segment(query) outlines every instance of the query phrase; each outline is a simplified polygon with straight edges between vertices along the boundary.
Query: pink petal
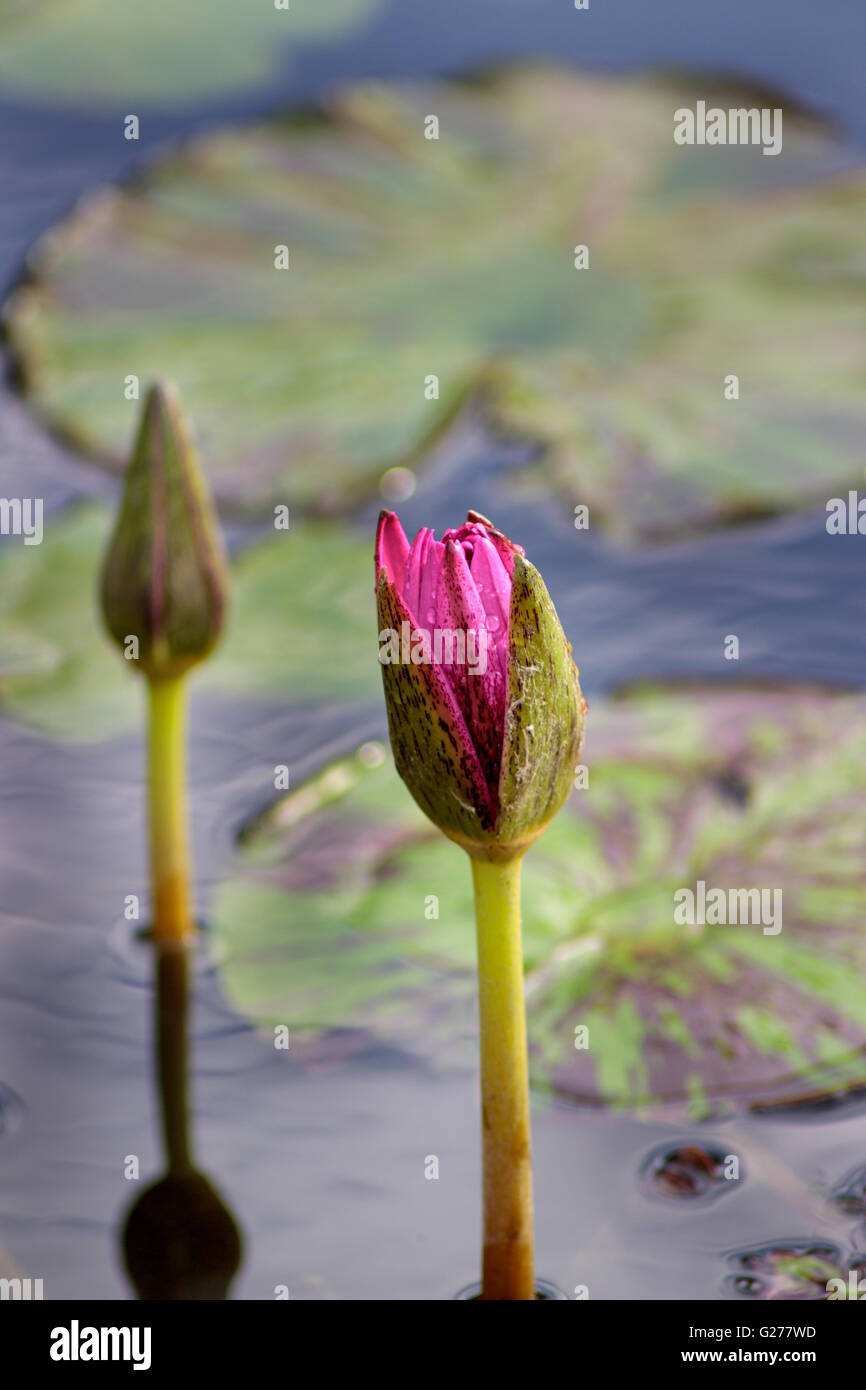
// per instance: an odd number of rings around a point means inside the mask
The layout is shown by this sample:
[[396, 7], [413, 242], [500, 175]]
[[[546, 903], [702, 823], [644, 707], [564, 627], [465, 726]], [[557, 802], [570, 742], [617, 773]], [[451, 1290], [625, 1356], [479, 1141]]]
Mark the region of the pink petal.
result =
[[383, 568], [387, 577], [398, 593], [402, 590], [405, 578], [406, 562], [409, 551], [408, 542], [399, 519], [395, 513], [383, 510], [380, 514], [376, 540], [375, 553], [376, 585]]
[[[381, 513], [376, 545], [377, 580], [384, 569], [401, 607], [415, 628], [428, 629], [434, 649], [434, 668], [429, 673], [432, 696], [448, 704], [451, 718], [459, 714], [461, 740], [465, 737], [484, 783], [489, 804], [498, 808], [498, 790], [507, 697], [509, 623], [514, 556], [525, 552], [479, 513], [470, 511], [461, 527], [447, 530], [439, 542], [430, 528], [421, 528], [410, 546], [395, 513]], [[465, 644], [464, 662], [444, 661], [447, 649], [440, 652], [440, 661], [435, 663], [436, 636], [446, 630], [458, 633]], [[474, 637], [476, 660], [470, 664], [470, 637]]]
[[467, 514], [467, 527], [471, 525], [484, 527], [487, 538], [496, 549], [509, 577], [513, 577], [514, 557], [517, 554], [525, 556], [524, 548], [515, 543], [479, 513], [470, 510]]
[[430, 629], [436, 623], [436, 604], [446, 546], [441, 542], [431, 539], [427, 549], [426, 560], [421, 575], [417, 616], [416, 625]]
[[[448, 678], [448, 667], [431, 664], [413, 668], [426, 691], [426, 702], [445, 721], [452, 731], [459, 753], [461, 769], [472, 788], [471, 800], [476, 807], [483, 826], [492, 829], [498, 814], [498, 779], [491, 789], [490, 778], [482, 764], [463, 711]], [[412, 615], [401, 597], [395, 591], [393, 597], [393, 610], [395, 625], [399, 631], [405, 618], [412, 622]], [[429, 759], [429, 750], [422, 745], [416, 748], [416, 755], [419, 760]], [[386, 609], [389, 602], [389, 596], [385, 596]]]
[[509, 632], [511, 592], [512, 583], [498, 552], [490, 540], [485, 536], [476, 543], [470, 565], [471, 573], [484, 606], [488, 636], [488, 654], [495, 658], [504, 679], [507, 668], [507, 655]]
[[419, 611], [421, 582], [429, 546], [434, 534], [430, 528], [421, 528], [415, 537], [407, 556], [403, 594], [404, 601], [413, 621], [417, 626], [419, 619]]
[[[465, 719], [493, 799], [497, 793], [504, 733], [505, 685], [499, 663], [487, 647], [486, 671], [475, 671], [467, 664], [443, 664], [440, 669], [444, 679], [450, 683]], [[462, 546], [450, 541], [446, 544], [437, 599], [436, 624], [438, 629], [461, 630], [466, 634], [468, 656], [468, 633], [476, 633], [476, 643], [487, 642], [486, 614]]]
[[449, 539], [444, 546], [444, 555], [437, 592], [436, 623], [438, 627], [451, 629], [476, 630], [483, 625], [485, 617], [484, 608], [462, 546]]

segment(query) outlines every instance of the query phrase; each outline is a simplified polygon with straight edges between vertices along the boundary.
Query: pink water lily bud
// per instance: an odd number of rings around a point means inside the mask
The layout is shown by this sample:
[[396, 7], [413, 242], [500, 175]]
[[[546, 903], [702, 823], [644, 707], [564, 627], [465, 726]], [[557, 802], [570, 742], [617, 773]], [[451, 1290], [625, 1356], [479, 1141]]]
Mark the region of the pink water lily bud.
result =
[[568, 642], [539, 572], [526, 560], [523, 550], [478, 513], [470, 511], [464, 524], [436, 539], [432, 530], [423, 527], [410, 546], [397, 515], [386, 511], [380, 515], [375, 554], [379, 644], [391, 741], [397, 769], [419, 806], [444, 833], [479, 858], [508, 858], [520, 853], [538, 836], [569, 795], [581, 754], [586, 707]]

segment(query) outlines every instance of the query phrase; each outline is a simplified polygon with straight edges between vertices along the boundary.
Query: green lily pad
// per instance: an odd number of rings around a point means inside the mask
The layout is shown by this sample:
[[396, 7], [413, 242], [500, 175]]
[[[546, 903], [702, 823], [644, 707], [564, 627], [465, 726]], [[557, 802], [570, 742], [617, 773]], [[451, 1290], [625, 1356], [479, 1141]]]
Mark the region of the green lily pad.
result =
[[[760, 1108], [801, 1103], [866, 1085], [866, 964], [863, 797], [866, 790], [866, 706], [861, 698], [812, 692], [648, 690], [590, 711], [590, 786], [578, 791], [524, 861], [524, 926], [528, 1024], [534, 1082], [577, 1102], [636, 1107], [671, 1105], [701, 1116], [735, 1105]], [[291, 794], [247, 830], [240, 872], [218, 888], [211, 915], [222, 950], [225, 985], [236, 1008], [265, 1027], [285, 1023], [301, 1040], [338, 1028], [364, 1027], [415, 1052], [439, 1059], [467, 1055], [475, 1024], [474, 935], [469, 867], [458, 849], [431, 828], [396, 777], [390, 759], [370, 760], [368, 749]], [[709, 888], [782, 890], [781, 931], [768, 935], [769, 919], [737, 925], [677, 925], [673, 893], [701, 881]]]
[[[372, 611], [372, 566], [369, 540], [332, 523], [306, 523], [247, 548], [233, 563], [231, 601], [226, 636], [217, 651], [193, 679], [197, 689], [277, 701], [356, 700], [375, 698], [381, 688]], [[110, 525], [110, 512], [99, 504], [76, 507], [47, 526], [42, 546], [29, 547], [9, 542], [0, 549], [0, 709], [55, 736], [84, 739], [103, 738], [135, 726], [140, 717], [140, 682], [105, 636], [97, 606], [97, 579]]]
[[132, 112], [140, 102], [177, 107], [216, 94], [250, 88], [272, 76], [285, 50], [325, 38], [367, 18], [378, 6], [380, 0], [293, 0], [289, 9], [277, 10], [272, 0], [250, 5], [231, 0], [157, 0], [133, 7], [110, 0], [0, 0], [0, 91], [90, 105], [123, 101]]
[[[339, 510], [372, 492], [387, 467], [421, 461], [432, 440], [473, 393], [482, 394], [491, 424], [542, 445], [521, 486], [590, 506], [592, 520], [624, 536], [660, 537], [729, 519], [803, 506], [860, 477], [863, 465], [862, 329], [866, 283], [860, 233], [866, 213], [866, 177], [819, 124], [786, 107], [782, 153], [766, 158], [759, 146], [681, 147], [673, 144], [673, 111], [700, 98], [725, 107], [767, 103], [766, 97], [677, 80], [602, 78], [531, 68], [477, 82], [366, 86], [343, 92], [320, 118], [287, 119], [202, 139], [145, 171], [137, 185], [94, 195], [33, 251], [31, 277], [7, 306], [7, 327], [30, 399], [51, 426], [110, 464], [126, 457], [135, 411], [122, 392], [125, 374], [176, 378], [192, 416], [208, 427], [203, 449], [219, 496], [252, 511], [280, 501]], [[574, 245], [590, 247], [590, 269], [574, 269]], [[427, 115], [439, 117], [439, 140], [424, 139]], [[739, 376], [740, 399], [724, 399], [728, 375]], [[274, 269], [278, 245], [289, 247], [289, 269]], [[439, 378], [439, 399], [425, 398], [429, 376]]]

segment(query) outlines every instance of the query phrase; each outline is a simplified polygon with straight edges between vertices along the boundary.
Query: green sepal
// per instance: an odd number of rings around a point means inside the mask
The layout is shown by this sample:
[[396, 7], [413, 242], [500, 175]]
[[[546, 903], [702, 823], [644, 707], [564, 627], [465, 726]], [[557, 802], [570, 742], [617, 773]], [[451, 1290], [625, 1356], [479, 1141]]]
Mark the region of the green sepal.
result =
[[540, 573], [520, 555], [515, 556], [511, 598], [508, 671], [508, 699], [499, 787], [500, 820], [495, 838], [501, 845], [524, 846], [535, 838], [564, 804], [574, 784], [575, 771], [582, 753], [586, 705], [582, 695], [572, 651]]

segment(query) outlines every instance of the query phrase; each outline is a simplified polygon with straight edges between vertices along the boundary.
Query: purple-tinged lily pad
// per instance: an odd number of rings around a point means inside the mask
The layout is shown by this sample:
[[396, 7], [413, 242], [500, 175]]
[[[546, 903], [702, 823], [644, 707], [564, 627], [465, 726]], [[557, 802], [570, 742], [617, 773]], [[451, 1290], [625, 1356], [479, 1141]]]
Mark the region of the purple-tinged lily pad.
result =
[[[474, 82], [373, 85], [343, 91], [320, 118], [287, 119], [205, 137], [149, 168], [137, 183], [91, 196], [31, 252], [29, 277], [7, 306], [6, 324], [26, 390], [46, 422], [111, 465], [126, 456], [136, 410], [122, 390], [127, 374], [176, 378], [192, 417], [208, 427], [203, 450], [220, 498], [250, 512], [284, 501], [321, 509], [345, 509], [372, 492], [389, 466], [422, 463], [427, 447], [470, 396], [481, 395], [491, 424], [542, 446], [518, 483], [532, 493], [556, 491], [569, 514], [578, 503], [617, 536], [653, 538], [821, 501], [862, 476], [866, 411], [862, 387], [862, 329], [866, 283], [861, 251], [866, 179], [839, 142], [812, 119], [785, 107], [783, 151], [768, 159], [759, 145], [689, 148], [673, 143], [674, 110], [702, 98], [725, 108], [765, 104], [765, 97], [688, 80], [591, 77], [558, 70], [519, 69]], [[575, 269], [575, 246], [589, 247], [589, 269]], [[739, 399], [726, 399], [726, 378], [739, 377]], [[439, 119], [439, 139], [424, 138], [430, 115]], [[279, 246], [289, 248], [288, 269], [274, 268]]]
[[[665, 1106], [701, 1117], [726, 1109], [797, 1106], [866, 1087], [866, 965], [863, 802], [866, 791], [866, 701], [809, 690], [648, 690], [591, 710], [587, 756], [591, 777], [524, 859], [524, 928], [528, 1022], [534, 1081], [575, 1102], [647, 1108]], [[429, 826], [386, 761], [372, 767], [360, 760], [341, 763], [283, 801], [246, 836], [239, 873], [219, 888], [214, 905], [215, 929], [224, 939], [226, 985], [237, 1008], [263, 1024], [286, 1023], [303, 1035], [334, 1027], [365, 1027], [428, 1057], [472, 1056], [465, 1045], [474, 1030], [474, 937], [469, 869], [460, 852]], [[677, 922], [675, 893], [720, 891], [750, 919], [734, 925]]]

